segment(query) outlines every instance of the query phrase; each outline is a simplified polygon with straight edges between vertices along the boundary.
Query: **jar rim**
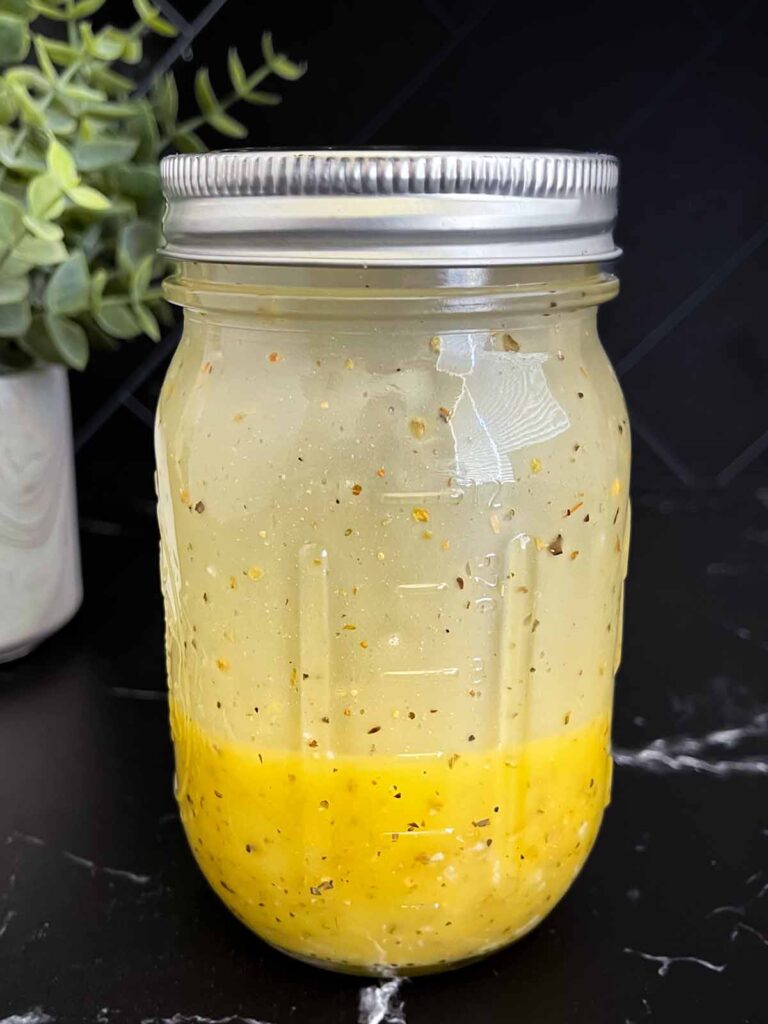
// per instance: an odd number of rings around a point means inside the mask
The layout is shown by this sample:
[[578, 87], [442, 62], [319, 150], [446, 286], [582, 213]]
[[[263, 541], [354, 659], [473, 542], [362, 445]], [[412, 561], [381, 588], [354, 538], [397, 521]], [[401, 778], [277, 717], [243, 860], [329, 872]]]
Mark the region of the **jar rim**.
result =
[[617, 209], [618, 161], [607, 154], [562, 152], [481, 152], [317, 149], [313, 150], [248, 150], [172, 155], [160, 163], [166, 201], [164, 253], [173, 259], [229, 263], [377, 266], [476, 266], [597, 262], [613, 260], [621, 254], [611, 236]]

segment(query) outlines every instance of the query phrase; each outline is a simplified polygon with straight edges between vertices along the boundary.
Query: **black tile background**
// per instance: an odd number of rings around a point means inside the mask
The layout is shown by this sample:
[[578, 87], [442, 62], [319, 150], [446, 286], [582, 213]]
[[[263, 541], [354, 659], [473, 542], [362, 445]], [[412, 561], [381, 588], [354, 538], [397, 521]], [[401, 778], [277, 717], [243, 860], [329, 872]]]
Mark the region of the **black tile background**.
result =
[[[236, 42], [246, 67], [256, 65], [260, 30], [270, 28], [280, 48], [311, 64], [305, 79], [283, 87], [284, 103], [279, 108], [237, 107], [253, 146], [314, 144], [603, 149], [617, 153], [623, 163], [619, 237], [626, 254], [619, 266], [623, 293], [602, 312], [603, 340], [621, 376], [634, 423], [634, 491], [667, 493], [759, 483], [768, 465], [768, 361], [763, 294], [768, 268], [768, 113], [765, 58], [768, 36], [757, 0], [702, 0], [525, 4], [501, 0], [391, 0], [385, 5], [353, 0], [256, 6], [249, 0], [162, 0], [160, 5], [182, 30], [178, 41], [153, 40], [138, 74], [140, 90], [169, 65], [178, 75], [182, 97], [189, 97], [196, 65], [209, 63], [214, 83], [224, 83], [226, 48]], [[87, 532], [153, 531], [152, 418], [159, 388], [178, 333], [172, 331], [157, 347], [144, 340], [95, 358], [86, 373], [72, 380], [82, 524]], [[128, 0], [110, 0], [105, 13], [118, 24], [131, 19]]]

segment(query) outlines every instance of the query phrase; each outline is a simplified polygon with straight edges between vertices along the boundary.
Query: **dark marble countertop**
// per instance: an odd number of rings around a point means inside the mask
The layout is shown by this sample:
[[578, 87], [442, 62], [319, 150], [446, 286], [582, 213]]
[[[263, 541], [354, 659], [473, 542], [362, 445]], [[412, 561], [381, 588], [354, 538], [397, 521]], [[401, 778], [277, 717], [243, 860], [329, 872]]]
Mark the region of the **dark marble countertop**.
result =
[[269, 949], [240, 925], [211, 892], [191, 859], [174, 810], [154, 532], [149, 523], [117, 531], [93, 525], [84, 538], [87, 599], [75, 622], [23, 661], [0, 667], [0, 1022], [101, 1022], [320, 1024], [462, 1024], [469, 1019], [481, 1024], [642, 1024], [646, 1023], [759, 1024], [768, 1020], [764, 981], [768, 968], [768, 491], [746, 486], [722, 494], [702, 491], [675, 498], [636, 494], [633, 548], [627, 598], [624, 660], [616, 690], [614, 797], [592, 858], [564, 902], [528, 938], [476, 966], [395, 986], [335, 975], [300, 965]]

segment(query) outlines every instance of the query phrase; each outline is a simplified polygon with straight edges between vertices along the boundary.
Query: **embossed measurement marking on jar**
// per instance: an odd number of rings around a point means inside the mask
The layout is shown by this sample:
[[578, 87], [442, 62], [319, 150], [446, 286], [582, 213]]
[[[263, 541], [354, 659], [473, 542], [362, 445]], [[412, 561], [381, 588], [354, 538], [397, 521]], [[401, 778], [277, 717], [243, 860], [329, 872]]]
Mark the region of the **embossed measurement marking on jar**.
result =
[[384, 492], [381, 496], [382, 502], [386, 504], [433, 503], [459, 504], [464, 498], [464, 491], [459, 488], [451, 488], [446, 490], [432, 491]]
[[404, 594], [425, 593], [445, 591], [449, 588], [447, 582], [437, 582], [435, 583], [422, 583], [400, 584], [396, 585], [396, 590]]
[[384, 678], [418, 678], [423, 679], [433, 677], [454, 677], [459, 675], [459, 669], [456, 667], [444, 667], [446, 668], [389, 671], [385, 671], [380, 674]]

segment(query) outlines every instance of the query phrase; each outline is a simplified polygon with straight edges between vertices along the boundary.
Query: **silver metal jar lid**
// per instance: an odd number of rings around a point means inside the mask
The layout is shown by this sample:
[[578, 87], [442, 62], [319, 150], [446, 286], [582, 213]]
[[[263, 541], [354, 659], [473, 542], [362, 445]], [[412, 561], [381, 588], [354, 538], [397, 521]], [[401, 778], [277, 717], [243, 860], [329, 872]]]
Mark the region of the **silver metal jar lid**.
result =
[[315, 150], [311, 151], [247, 150], [164, 157], [160, 167], [167, 206], [164, 222], [165, 254], [177, 260], [265, 264], [309, 264], [393, 266], [478, 266], [514, 264], [548, 264], [609, 261], [621, 255], [611, 236], [617, 209], [618, 161], [610, 155], [561, 152], [506, 153]]

